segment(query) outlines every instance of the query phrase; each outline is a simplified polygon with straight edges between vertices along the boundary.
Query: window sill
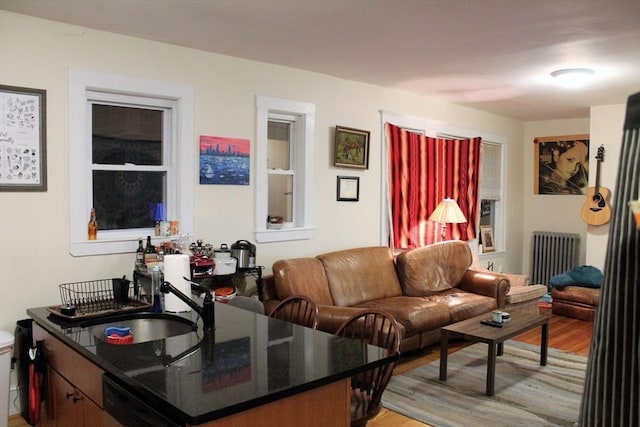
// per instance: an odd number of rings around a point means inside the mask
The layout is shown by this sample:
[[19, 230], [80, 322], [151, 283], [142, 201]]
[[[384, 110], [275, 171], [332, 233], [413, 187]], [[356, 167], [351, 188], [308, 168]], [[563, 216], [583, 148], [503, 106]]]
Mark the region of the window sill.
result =
[[267, 229], [256, 230], [256, 238], [257, 242], [262, 243], [285, 241], [300, 240], [311, 239], [314, 234], [315, 228], [309, 227], [301, 227], [297, 228]]
[[[104, 255], [126, 253], [134, 253], [138, 246], [139, 237], [124, 237], [120, 238], [91, 240], [82, 240], [70, 242], [70, 254], [75, 257], [99, 255]], [[172, 236], [152, 236], [152, 244], [157, 245], [164, 241], [170, 240]]]
[[506, 251], [502, 250], [496, 250], [498, 251], [482, 253], [478, 254], [479, 259], [489, 259], [491, 258], [504, 256], [506, 255]]

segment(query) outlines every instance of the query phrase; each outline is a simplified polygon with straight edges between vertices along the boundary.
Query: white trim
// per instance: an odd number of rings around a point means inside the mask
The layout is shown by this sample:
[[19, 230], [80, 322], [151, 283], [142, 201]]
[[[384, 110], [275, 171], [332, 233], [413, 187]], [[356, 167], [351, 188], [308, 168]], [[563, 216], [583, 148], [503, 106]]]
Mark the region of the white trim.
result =
[[143, 235], [153, 235], [152, 229], [139, 229], [104, 233], [98, 232], [98, 240], [94, 241], [87, 240], [86, 226], [91, 190], [86, 179], [86, 167], [80, 168], [73, 165], [90, 165], [90, 147], [85, 142], [90, 140], [89, 129], [86, 125], [91, 117], [87, 107], [88, 91], [94, 91], [155, 97], [175, 101], [178, 113], [173, 127], [178, 144], [172, 144], [170, 157], [178, 166], [177, 186], [175, 190], [179, 199], [174, 217], [179, 219], [181, 231], [193, 232], [194, 223], [193, 206], [194, 160], [194, 132], [193, 128], [195, 91], [193, 86], [82, 70], [70, 69], [69, 74], [69, 235], [70, 253], [75, 256], [122, 253], [134, 252], [137, 247], [138, 238]]
[[[261, 243], [270, 242], [309, 239], [312, 238], [315, 232], [313, 207], [314, 195], [314, 167], [315, 111], [315, 104], [257, 95], [256, 100], [256, 165], [255, 194], [256, 206], [255, 229], [256, 241]], [[269, 118], [274, 115], [294, 115], [297, 119], [295, 123], [296, 129], [296, 149], [294, 155], [296, 182], [303, 185], [294, 185], [295, 196], [294, 223], [298, 226], [282, 229], [266, 229], [266, 219], [268, 215], [268, 186], [267, 153], [268, 125]]]

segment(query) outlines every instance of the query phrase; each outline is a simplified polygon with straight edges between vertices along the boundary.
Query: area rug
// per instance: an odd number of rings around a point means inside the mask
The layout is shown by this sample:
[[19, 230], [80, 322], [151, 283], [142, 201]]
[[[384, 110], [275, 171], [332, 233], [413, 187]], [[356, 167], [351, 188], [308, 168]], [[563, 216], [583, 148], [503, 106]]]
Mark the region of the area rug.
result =
[[433, 362], [392, 378], [382, 398], [384, 407], [406, 416], [437, 427], [502, 426], [573, 426], [578, 420], [586, 370], [587, 357], [549, 348], [547, 366], [539, 366], [540, 347], [512, 340], [504, 344], [504, 354], [496, 359], [495, 396], [485, 396], [487, 344], [476, 343], [449, 355], [447, 381], [439, 382], [439, 359]]

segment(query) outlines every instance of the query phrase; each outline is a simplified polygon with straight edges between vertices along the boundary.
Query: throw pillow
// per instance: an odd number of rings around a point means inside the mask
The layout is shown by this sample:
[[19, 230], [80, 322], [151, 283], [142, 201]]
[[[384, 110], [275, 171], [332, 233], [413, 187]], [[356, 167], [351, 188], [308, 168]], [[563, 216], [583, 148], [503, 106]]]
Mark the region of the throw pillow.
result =
[[576, 286], [598, 288], [601, 286], [603, 279], [603, 274], [597, 267], [584, 265], [582, 266], [578, 266], [564, 273], [552, 277], [549, 284], [553, 287]]

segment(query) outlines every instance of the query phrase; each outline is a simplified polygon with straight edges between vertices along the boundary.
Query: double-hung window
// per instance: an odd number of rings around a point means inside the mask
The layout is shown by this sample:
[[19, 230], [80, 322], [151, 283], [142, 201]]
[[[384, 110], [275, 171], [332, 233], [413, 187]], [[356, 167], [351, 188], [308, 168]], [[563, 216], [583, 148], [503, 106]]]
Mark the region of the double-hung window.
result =
[[313, 104], [262, 96], [258, 96], [256, 100], [257, 123], [256, 186], [256, 241], [266, 242], [307, 239], [313, 237], [313, 164], [315, 113], [315, 108]]
[[[136, 249], [138, 239], [148, 235], [154, 236], [154, 225], [157, 220], [179, 220], [183, 230], [193, 231], [193, 89], [188, 86], [103, 74], [75, 71], [70, 71], [69, 165], [70, 211], [70, 253], [75, 256], [131, 252]], [[96, 210], [98, 221], [98, 240], [87, 240], [88, 214], [91, 207]]]

